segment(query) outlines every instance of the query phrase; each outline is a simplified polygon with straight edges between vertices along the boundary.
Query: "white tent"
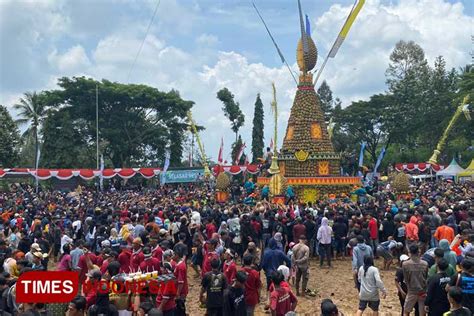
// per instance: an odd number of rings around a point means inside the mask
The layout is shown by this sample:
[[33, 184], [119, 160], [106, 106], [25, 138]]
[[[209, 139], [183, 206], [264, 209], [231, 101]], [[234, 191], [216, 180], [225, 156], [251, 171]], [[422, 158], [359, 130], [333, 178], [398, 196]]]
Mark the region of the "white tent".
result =
[[437, 172], [436, 175], [438, 177], [450, 178], [454, 178], [457, 174], [464, 171], [464, 169], [460, 166], [459, 165], [454, 158], [453, 159], [449, 165], [449, 166], [444, 169]]

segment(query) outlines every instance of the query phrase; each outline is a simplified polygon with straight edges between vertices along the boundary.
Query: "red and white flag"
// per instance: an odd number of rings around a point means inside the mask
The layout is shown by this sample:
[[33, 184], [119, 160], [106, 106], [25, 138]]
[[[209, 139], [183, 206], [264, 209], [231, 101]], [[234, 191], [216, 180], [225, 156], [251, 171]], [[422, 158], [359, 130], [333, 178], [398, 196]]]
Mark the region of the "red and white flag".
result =
[[222, 165], [224, 161], [223, 157], [223, 153], [224, 147], [223, 138], [221, 138], [221, 144], [219, 149], [218, 158], [218, 164], [221, 165]]
[[273, 140], [273, 138], [271, 138], [269, 148], [270, 146], [270, 150], [273, 150], [274, 145]]
[[235, 164], [238, 165], [239, 165], [240, 160], [244, 151], [246, 147], [246, 145], [247, 144], [243, 143], [240, 149], [236, 158]]

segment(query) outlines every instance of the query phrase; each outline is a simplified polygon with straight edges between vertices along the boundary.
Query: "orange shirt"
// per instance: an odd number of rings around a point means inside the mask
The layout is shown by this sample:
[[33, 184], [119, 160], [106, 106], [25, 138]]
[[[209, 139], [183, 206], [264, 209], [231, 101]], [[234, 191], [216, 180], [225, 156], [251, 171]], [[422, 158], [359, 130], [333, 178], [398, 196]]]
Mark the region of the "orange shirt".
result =
[[446, 225], [441, 225], [443, 226], [438, 227], [435, 233], [434, 232], [434, 237], [439, 241], [443, 239], [446, 239], [451, 245], [451, 243], [454, 239], [454, 230], [450, 227]]

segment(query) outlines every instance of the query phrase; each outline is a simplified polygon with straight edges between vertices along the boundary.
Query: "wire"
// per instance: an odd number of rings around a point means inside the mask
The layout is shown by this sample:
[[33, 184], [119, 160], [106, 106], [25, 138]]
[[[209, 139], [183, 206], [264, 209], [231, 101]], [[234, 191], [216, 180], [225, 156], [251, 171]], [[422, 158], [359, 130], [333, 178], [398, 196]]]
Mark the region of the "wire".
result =
[[133, 63], [130, 69], [129, 70], [126, 81], [128, 84], [130, 77], [131, 73], [135, 65], [143, 47], [146, 39], [150, 30], [151, 26], [152, 25], [157, 12], [159, 6], [161, 2], [161, 0], [158, 0], [151, 19], [148, 25], [145, 35], [141, 44], [134, 59]]

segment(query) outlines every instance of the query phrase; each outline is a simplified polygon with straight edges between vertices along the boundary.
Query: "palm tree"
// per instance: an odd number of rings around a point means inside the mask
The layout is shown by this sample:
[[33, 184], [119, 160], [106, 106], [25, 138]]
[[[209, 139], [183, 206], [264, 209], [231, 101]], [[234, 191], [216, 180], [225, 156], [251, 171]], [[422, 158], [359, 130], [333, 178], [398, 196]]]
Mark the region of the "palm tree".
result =
[[46, 115], [46, 107], [40, 102], [39, 95], [35, 92], [26, 92], [23, 98], [21, 98], [19, 103], [14, 105], [14, 109], [19, 110], [18, 116], [20, 118], [16, 120], [17, 124], [21, 125], [30, 124], [29, 128], [23, 133], [22, 137], [33, 136], [35, 141], [35, 156], [34, 165], [35, 167], [38, 157], [39, 141], [39, 137], [41, 126]]

